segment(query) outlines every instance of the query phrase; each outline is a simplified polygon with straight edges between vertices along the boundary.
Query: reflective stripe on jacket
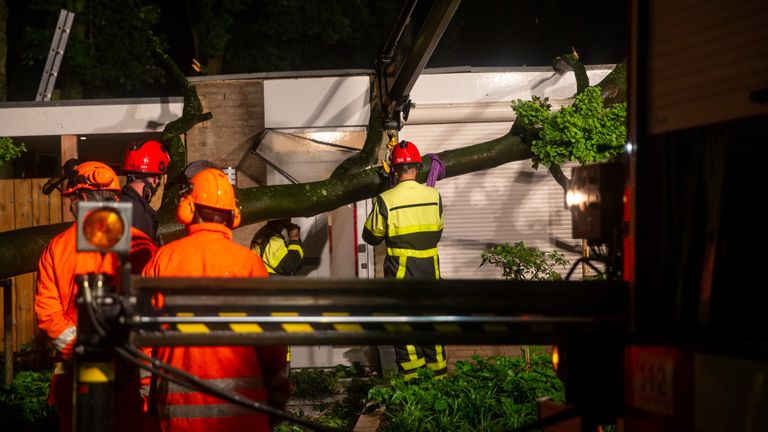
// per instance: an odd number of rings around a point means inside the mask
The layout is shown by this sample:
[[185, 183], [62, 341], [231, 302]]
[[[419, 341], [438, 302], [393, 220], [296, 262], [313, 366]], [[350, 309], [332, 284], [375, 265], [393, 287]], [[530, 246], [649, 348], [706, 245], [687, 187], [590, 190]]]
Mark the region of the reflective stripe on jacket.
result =
[[[267, 402], [271, 405], [283, 409], [290, 393], [290, 383], [288, 379], [284, 347], [266, 347], [225, 346], [221, 347], [157, 347], [153, 355], [163, 361], [188, 372], [227, 391], [235, 391], [258, 402]], [[189, 225], [188, 236], [170, 243], [160, 248], [155, 257], [144, 269], [144, 276], [211, 277], [267, 277], [268, 273], [261, 259], [250, 250], [233, 242], [231, 230], [220, 224], [205, 223]], [[268, 417], [204, 394], [177, 386], [158, 377], [155, 392], [155, 399], [161, 419], [161, 426], [164, 431], [230, 431], [239, 430], [270, 431]]]
[[363, 231], [363, 239], [372, 246], [384, 241], [387, 247], [387, 254], [384, 264], [385, 277], [406, 278], [440, 278], [437, 244], [441, 238], [443, 227], [443, 209], [441, 197], [437, 190], [412, 180], [408, 180], [400, 183], [393, 188], [382, 193], [376, 198], [374, 206], [365, 223]]

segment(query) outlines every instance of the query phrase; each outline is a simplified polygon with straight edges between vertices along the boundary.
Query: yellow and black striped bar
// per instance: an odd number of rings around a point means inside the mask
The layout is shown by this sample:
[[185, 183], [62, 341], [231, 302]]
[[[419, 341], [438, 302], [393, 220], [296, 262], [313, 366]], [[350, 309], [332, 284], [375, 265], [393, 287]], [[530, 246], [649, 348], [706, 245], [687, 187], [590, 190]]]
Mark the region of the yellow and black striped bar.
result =
[[556, 343], [563, 335], [586, 334], [609, 337], [625, 331], [627, 285], [619, 282], [517, 282], [498, 280], [400, 280], [384, 279], [326, 280], [295, 278], [265, 279], [183, 278], [133, 278], [127, 290], [125, 323], [131, 328], [131, 342], [146, 346], [156, 345], [289, 344], [337, 344], [438, 343], [459, 344]]

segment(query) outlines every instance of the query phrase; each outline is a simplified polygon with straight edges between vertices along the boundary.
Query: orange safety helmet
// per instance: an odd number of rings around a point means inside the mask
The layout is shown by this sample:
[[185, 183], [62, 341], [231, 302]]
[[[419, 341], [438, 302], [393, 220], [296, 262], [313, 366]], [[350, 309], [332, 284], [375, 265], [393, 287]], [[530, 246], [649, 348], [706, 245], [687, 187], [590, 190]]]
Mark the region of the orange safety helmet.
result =
[[391, 160], [392, 165], [409, 164], [418, 164], [422, 162], [421, 156], [416, 146], [412, 142], [406, 141], [400, 141], [400, 143], [395, 146], [392, 151]]
[[77, 165], [67, 183], [62, 193], [63, 196], [69, 196], [82, 189], [98, 191], [105, 190], [120, 192], [121, 189], [119, 184], [118, 177], [114, 171], [104, 163], [92, 161], [90, 162], [84, 162]]
[[151, 139], [144, 139], [131, 144], [126, 150], [124, 158], [123, 169], [124, 173], [132, 173], [162, 175], [166, 173], [170, 161], [170, 157], [166, 148], [161, 142]]
[[177, 220], [186, 226], [192, 223], [195, 211], [195, 205], [198, 205], [231, 212], [231, 217], [228, 226], [233, 229], [239, 226], [241, 218], [240, 210], [235, 198], [234, 190], [227, 176], [221, 170], [213, 168], [206, 168], [194, 175], [189, 182], [189, 191], [180, 201], [177, 208]]

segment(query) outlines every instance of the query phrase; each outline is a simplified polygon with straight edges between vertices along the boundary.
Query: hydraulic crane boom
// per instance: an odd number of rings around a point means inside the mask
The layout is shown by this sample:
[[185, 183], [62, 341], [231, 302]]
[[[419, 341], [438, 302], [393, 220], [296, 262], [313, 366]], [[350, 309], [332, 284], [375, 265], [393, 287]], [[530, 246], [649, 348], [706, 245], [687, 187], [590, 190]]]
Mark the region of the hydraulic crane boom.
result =
[[427, 63], [459, 5], [461, 0], [407, 0], [403, 8], [397, 22], [377, 62], [376, 69], [381, 99], [382, 111], [385, 117], [385, 128], [401, 130], [403, 121], [407, 120], [410, 107], [410, 91]]

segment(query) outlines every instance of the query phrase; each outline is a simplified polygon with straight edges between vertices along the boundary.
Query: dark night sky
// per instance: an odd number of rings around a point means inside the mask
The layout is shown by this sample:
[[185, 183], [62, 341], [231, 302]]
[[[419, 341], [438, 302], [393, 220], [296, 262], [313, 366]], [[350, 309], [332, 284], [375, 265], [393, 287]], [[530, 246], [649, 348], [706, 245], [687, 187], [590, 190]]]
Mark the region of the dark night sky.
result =
[[614, 0], [582, 2], [577, 1], [535, 0], [516, 1], [512, 0], [465, 0], [461, 4], [429, 63], [429, 67], [470, 65], [475, 66], [536, 66], [549, 65], [555, 56], [569, 52], [572, 46], [576, 48], [585, 64], [597, 64], [618, 63], [626, 57], [629, 29], [625, 2]]
[[[571, 51], [574, 46], [585, 64], [605, 64], [621, 62], [626, 57], [629, 33], [626, 0], [600, 0], [567, 2], [559, 0], [463, 0], [428, 63], [427, 68], [462, 66], [487, 67], [550, 66], [554, 57]], [[300, 58], [301, 63], [291, 70], [346, 69], [371, 69], [395, 22], [401, 6], [391, 7], [392, 15], [379, 18], [380, 29], [370, 30], [365, 36], [369, 56], [352, 55], [353, 49], [342, 43], [331, 46], [313, 43], [313, 49]], [[188, 57], [192, 54], [185, 38], [170, 43], [176, 58]], [[186, 36], [186, 30], [180, 27], [169, 33]], [[184, 25], [168, 19], [165, 25]], [[317, 3], [308, 0], [308, 5]], [[248, 72], [263, 72], [261, 69]], [[311, 13], [311, 5], [306, 10]]]

